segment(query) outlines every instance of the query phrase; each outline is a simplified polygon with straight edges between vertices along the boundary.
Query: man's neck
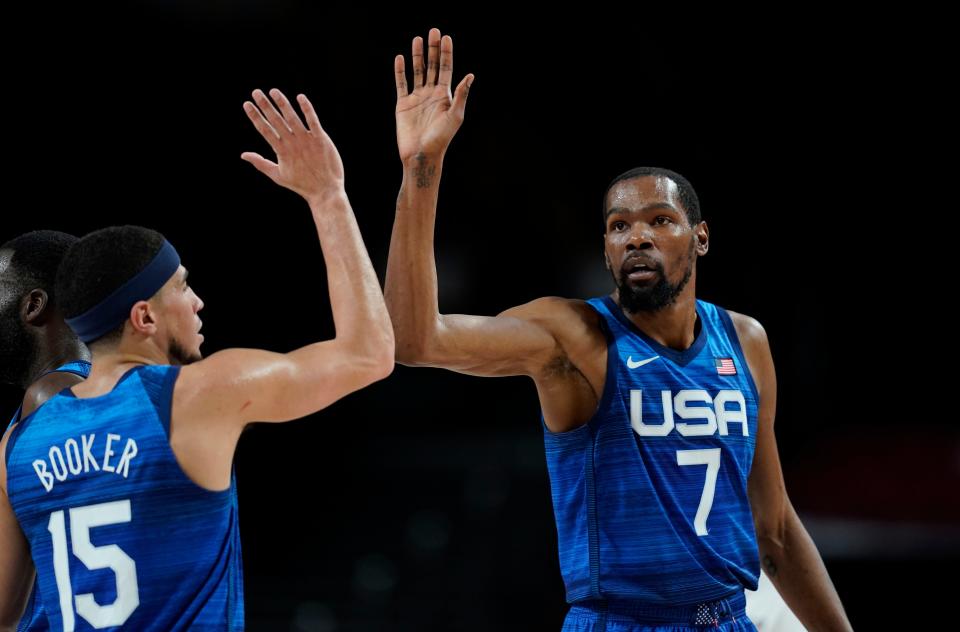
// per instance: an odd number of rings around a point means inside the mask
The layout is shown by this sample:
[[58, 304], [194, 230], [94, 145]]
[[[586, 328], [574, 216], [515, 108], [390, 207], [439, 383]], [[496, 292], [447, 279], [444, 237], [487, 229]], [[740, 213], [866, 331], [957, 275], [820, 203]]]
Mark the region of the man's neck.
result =
[[696, 300], [693, 292], [684, 291], [673, 303], [657, 310], [643, 310], [636, 312], [629, 312], [620, 305], [623, 314], [639, 329], [648, 336], [663, 346], [680, 351], [690, 348], [696, 338], [698, 317], [696, 310]]
[[67, 363], [79, 360], [90, 360], [90, 353], [85, 346], [74, 335], [61, 332], [55, 332], [50, 335], [41, 337], [38, 344], [38, 352], [29, 372], [27, 383], [24, 387], [28, 387], [43, 375]]

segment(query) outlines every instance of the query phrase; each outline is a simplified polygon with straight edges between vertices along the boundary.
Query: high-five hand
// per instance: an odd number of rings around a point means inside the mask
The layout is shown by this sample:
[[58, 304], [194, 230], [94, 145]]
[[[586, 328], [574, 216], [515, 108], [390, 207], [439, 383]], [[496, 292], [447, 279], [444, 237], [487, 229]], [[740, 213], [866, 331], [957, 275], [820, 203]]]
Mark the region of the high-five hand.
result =
[[419, 36], [414, 38], [412, 48], [413, 90], [409, 91], [405, 70], [405, 61], [403, 55], [396, 55], [394, 65], [397, 93], [396, 115], [398, 148], [401, 160], [405, 161], [421, 153], [430, 155], [443, 154], [463, 121], [468, 91], [474, 79], [474, 74], [467, 74], [457, 86], [455, 92], [451, 95], [451, 83], [453, 75], [453, 43], [450, 35], [442, 36], [439, 29], [434, 28], [429, 31], [427, 64], [424, 68], [423, 39]]
[[298, 193], [309, 201], [327, 194], [341, 192], [344, 186], [344, 168], [339, 154], [332, 141], [322, 128], [312, 105], [305, 95], [298, 95], [297, 99], [306, 121], [306, 126], [284, 94], [275, 88], [270, 94], [273, 102], [260, 90], [255, 90], [252, 94], [255, 104], [248, 101], [243, 104], [244, 110], [255, 127], [275, 152], [278, 162], [273, 162], [254, 152], [243, 152], [240, 157], [249, 162], [276, 183]]

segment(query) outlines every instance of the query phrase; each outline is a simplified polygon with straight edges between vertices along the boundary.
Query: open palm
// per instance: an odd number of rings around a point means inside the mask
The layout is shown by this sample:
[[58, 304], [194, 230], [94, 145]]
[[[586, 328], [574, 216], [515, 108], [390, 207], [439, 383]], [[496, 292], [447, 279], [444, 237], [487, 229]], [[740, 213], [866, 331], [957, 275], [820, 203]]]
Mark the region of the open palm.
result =
[[472, 74], [465, 75], [452, 95], [450, 87], [453, 71], [453, 45], [451, 36], [441, 36], [440, 31], [434, 28], [429, 32], [427, 64], [424, 68], [423, 39], [419, 37], [414, 38], [412, 48], [413, 90], [409, 92], [405, 70], [405, 61], [403, 55], [397, 55], [394, 62], [397, 92], [396, 118], [397, 124], [397, 141], [401, 160], [406, 160], [420, 153], [433, 154], [444, 152], [463, 121], [468, 89], [474, 78]]

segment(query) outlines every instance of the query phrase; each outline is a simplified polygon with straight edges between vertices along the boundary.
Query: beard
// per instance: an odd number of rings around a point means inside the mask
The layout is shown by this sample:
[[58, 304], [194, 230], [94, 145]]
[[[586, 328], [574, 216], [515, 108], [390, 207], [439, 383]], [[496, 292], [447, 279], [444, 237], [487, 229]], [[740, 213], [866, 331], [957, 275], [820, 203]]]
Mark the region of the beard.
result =
[[0, 383], [6, 383], [26, 387], [29, 379], [29, 372], [35, 361], [37, 352], [34, 343], [20, 319], [18, 311], [18, 302], [14, 301], [0, 313]]
[[185, 346], [181, 344], [178, 340], [172, 339], [169, 345], [167, 355], [173, 364], [184, 366], [202, 360], [202, 356], [199, 352], [193, 353], [186, 350]]
[[668, 282], [666, 274], [662, 265], [657, 265], [658, 278], [654, 284], [640, 287], [630, 285], [626, 274], [621, 274], [619, 279], [614, 274], [614, 280], [618, 290], [620, 304], [627, 312], [634, 313], [645, 311], [657, 311], [674, 303], [691, 278], [694, 265], [694, 255], [696, 242], [692, 240], [691, 245], [687, 258], [687, 266], [681, 279], [676, 284]]

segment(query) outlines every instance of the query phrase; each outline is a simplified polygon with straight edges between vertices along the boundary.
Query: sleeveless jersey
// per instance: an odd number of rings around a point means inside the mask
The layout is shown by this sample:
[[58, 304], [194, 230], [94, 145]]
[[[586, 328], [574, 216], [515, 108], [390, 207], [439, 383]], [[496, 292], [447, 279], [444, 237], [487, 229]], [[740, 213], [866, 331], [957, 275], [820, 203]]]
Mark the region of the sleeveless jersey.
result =
[[234, 630], [243, 629], [243, 587], [235, 482], [225, 491], [208, 491], [193, 483], [181, 469], [169, 444], [170, 407], [178, 366], [138, 366], [126, 373], [111, 392], [97, 397], [77, 399], [68, 388], [21, 421], [10, 436], [7, 465], [8, 493], [14, 512], [28, 540], [37, 571], [40, 596], [52, 630], [90, 630], [116, 626], [132, 630]]
[[[38, 587], [35, 581], [23, 615], [17, 627], [17, 632], [44, 632], [49, 629], [41, 602], [38, 597]], [[89, 374], [91, 364], [83, 360], [77, 360], [65, 364], [44, 374], [40, 377], [57, 372], [71, 373], [85, 379]], [[16, 412], [10, 422], [8, 428], [19, 422], [22, 409], [22, 405]]]
[[758, 552], [747, 491], [747, 479], [753, 460], [757, 424], [758, 396], [729, 314], [721, 308], [698, 299], [695, 307], [702, 327], [690, 348], [680, 352], [659, 344], [636, 327], [609, 296], [587, 301], [601, 316], [609, 344], [605, 387], [597, 412], [587, 424], [566, 433], [551, 433], [544, 425], [546, 454], [559, 542], [560, 564], [569, 603], [597, 599], [625, 599], [654, 604], [679, 605], [713, 601], [747, 588], [756, 589], [759, 567]]

